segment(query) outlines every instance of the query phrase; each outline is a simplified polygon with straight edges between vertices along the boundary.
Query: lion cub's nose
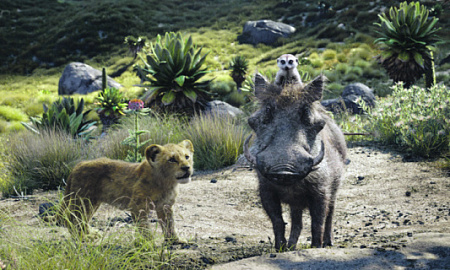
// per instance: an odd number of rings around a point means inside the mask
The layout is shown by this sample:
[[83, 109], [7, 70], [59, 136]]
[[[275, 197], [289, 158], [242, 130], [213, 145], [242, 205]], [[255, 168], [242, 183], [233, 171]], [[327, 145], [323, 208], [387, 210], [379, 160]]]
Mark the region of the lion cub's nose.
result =
[[190, 167], [188, 166], [184, 166], [180, 168], [182, 169], [182, 170], [186, 172], [189, 171]]

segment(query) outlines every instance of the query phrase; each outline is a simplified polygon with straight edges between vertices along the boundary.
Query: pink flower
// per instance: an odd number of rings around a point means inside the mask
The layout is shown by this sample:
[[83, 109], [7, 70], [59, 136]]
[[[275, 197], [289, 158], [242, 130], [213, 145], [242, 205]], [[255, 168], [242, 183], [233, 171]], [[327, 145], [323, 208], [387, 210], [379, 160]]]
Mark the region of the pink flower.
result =
[[137, 111], [143, 108], [144, 108], [144, 102], [142, 100], [138, 99], [133, 99], [131, 100], [130, 100], [128, 105], [128, 109], [132, 110]]

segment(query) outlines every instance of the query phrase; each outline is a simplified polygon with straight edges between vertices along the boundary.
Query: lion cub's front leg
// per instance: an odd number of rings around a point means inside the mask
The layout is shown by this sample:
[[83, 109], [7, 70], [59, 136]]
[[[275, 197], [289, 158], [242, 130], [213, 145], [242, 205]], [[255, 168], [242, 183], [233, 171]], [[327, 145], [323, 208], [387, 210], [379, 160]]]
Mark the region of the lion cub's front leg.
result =
[[157, 215], [165, 237], [165, 240], [170, 242], [173, 243], [182, 243], [185, 241], [180, 241], [175, 231], [173, 214], [172, 205], [161, 205], [156, 208]]

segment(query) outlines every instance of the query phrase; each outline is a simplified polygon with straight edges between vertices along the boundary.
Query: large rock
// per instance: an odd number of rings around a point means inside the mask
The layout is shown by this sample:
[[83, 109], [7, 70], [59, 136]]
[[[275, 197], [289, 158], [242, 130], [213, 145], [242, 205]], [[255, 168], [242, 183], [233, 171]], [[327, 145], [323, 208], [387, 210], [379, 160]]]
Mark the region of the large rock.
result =
[[249, 21], [245, 23], [242, 34], [238, 37], [239, 43], [249, 43], [255, 45], [262, 43], [269, 45], [274, 43], [281, 37], [287, 37], [297, 30], [293, 27], [286, 24], [269, 20], [260, 20], [258, 21]]
[[340, 98], [326, 100], [322, 101], [322, 105], [332, 112], [337, 113], [341, 112], [345, 110], [353, 114], [362, 114], [364, 111], [359, 102], [363, 100], [366, 106], [371, 108], [375, 107], [376, 103], [376, 99], [371, 88], [361, 83], [355, 83], [349, 85], [345, 87], [342, 94]]
[[238, 115], [243, 113], [243, 111], [225, 102], [217, 100], [213, 100], [213, 101], [207, 103], [204, 112], [205, 114], [209, 114], [221, 116], [228, 116], [235, 117]]
[[[96, 69], [86, 64], [78, 62], [74, 62], [67, 65], [64, 70], [62, 75], [59, 81], [58, 90], [58, 95], [86, 94], [103, 89], [102, 88], [102, 71]], [[121, 88], [124, 86], [111, 79], [108, 75], [107, 82], [108, 87]]]

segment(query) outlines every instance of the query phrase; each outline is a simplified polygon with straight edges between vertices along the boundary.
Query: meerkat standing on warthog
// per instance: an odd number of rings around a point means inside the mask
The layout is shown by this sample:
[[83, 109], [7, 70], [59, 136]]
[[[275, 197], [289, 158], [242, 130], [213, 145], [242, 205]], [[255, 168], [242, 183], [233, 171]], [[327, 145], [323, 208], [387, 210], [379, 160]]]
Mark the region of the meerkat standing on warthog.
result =
[[277, 64], [280, 69], [277, 73], [275, 79], [275, 85], [279, 86], [283, 86], [287, 84], [298, 84], [302, 85], [301, 77], [297, 69], [298, 63], [298, 59], [294, 55], [290, 54], [284, 54], [277, 59]]

